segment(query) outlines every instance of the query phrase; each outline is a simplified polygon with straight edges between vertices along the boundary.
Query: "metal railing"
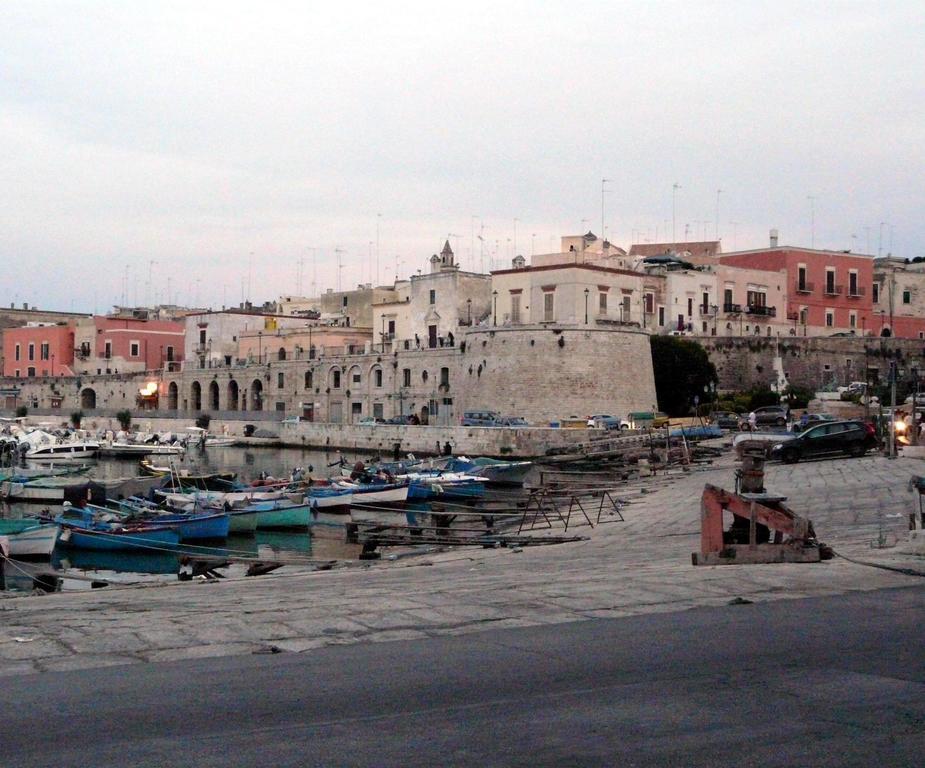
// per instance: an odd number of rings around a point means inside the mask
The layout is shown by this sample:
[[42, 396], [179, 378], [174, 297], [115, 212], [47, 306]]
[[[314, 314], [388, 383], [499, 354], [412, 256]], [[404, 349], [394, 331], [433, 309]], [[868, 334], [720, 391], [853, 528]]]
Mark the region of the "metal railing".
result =
[[803, 281], [798, 280], [795, 284], [795, 291], [798, 293], [811, 293], [815, 290], [815, 286], [813, 282]]

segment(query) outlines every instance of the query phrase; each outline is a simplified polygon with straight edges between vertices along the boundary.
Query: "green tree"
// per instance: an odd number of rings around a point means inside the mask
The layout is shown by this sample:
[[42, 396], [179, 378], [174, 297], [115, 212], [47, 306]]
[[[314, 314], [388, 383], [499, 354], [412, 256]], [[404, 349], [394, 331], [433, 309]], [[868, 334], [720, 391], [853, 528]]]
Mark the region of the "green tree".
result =
[[132, 416], [131, 411], [127, 410], [122, 410], [116, 413], [116, 417], [123, 431], [127, 431], [131, 428]]
[[656, 391], [659, 409], [673, 416], [687, 415], [692, 409], [695, 395], [704, 400], [706, 387], [717, 382], [717, 373], [704, 348], [694, 342], [679, 337], [652, 335], [650, 339]]

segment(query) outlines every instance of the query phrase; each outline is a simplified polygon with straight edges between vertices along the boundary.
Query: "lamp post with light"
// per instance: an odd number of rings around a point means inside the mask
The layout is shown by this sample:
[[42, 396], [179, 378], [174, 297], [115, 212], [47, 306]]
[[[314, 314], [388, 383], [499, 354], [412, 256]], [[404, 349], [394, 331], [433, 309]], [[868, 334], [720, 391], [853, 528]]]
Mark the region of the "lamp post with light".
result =
[[589, 288], [585, 288], [584, 291], [585, 305], [584, 310], [584, 322], [586, 326], [589, 320], [588, 313], [588, 307], [589, 295], [590, 291]]
[[493, 301], [493, 325], [497, 327], [497, 298], [498, 294], [497, 290], [492, 291]]

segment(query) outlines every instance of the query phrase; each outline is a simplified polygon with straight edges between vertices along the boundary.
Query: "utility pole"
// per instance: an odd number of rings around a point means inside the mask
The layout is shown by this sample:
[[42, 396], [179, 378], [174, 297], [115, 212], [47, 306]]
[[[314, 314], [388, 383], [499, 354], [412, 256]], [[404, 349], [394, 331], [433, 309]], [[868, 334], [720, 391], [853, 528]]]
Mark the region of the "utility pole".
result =
[[897, 363], [894, 357], [890, 362], [891, 403], [891, 410], [889, 426], [890, 427], [889, 436], [889, 459], [896, 459], [895, 429], [896, 413], [896, 391]]

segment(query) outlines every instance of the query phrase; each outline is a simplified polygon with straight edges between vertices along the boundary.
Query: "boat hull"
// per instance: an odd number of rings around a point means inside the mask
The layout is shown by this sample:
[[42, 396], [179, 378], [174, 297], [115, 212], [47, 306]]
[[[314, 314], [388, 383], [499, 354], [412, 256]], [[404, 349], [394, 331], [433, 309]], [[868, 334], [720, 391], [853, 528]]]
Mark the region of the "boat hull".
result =
[[309, 528], [313, 522], [312, 509], [308, 503], [300, 505], [271, 507], [267, 504], [267, 508], [254, 510], [256, 515], [256, 530], [295, 528]]
[[229, 534], [239, 534], [246, 535], [255, 533], [257, 529], [257, 512], [243, 512], [233, 511], [229, 513], [230, 520], [229, 529]]
[[69, 526], [63, 526], [58, 542], [64, 546], [99, 551], [119, 551], [136, 550], [149, 551], [177, 546], [179, 542], [179, 533], [175, 530], [169, 528], [138, 531], [129, 530], [122, 532], [81, 529]]
[[36, 524], [31, 521], [17, 520], [0, 520], [0, 534], [8, 538], [10, 556], [16, 558], [50, 558], [58, 537], [58, 526]]

